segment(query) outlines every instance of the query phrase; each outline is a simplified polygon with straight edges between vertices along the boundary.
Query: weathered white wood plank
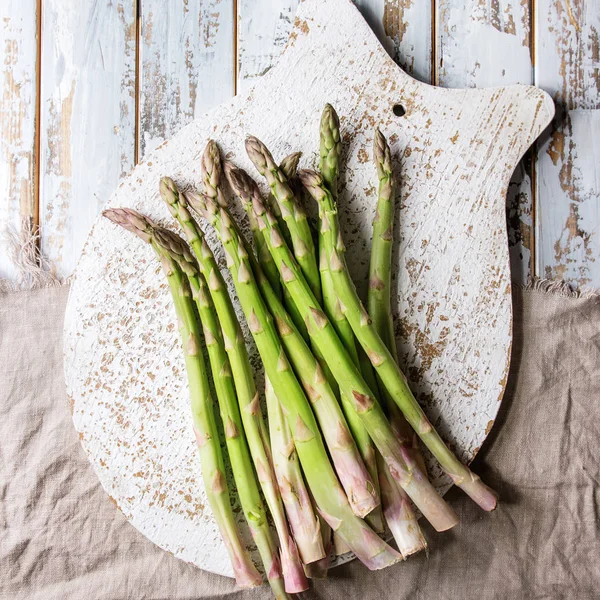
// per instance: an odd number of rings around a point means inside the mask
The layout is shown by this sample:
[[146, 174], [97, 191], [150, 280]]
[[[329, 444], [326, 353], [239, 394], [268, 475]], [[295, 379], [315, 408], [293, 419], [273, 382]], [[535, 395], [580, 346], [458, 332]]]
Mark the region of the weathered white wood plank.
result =
[[409, 0], [355, 0], [355, 3], [388, 52], [405, 71], [423, 82], [430, 83], [432, 78], [432, 2]]
[[62, 0], [45, 0], [43, 5], [42, 26], [43, 36], [41, 66], [41, 153], [40, 218], [42, 225], [42, 249], [59, 275], [68, 275], [72, 272], [89, 229], [100, 210], [121, 177], [128, 173], [134, 163], [135, 119], [135, 49], [136, 45], [135, 0], [82, 0], [75, 3]]
[[188, 123], [209, 109], [230, 98], [234, 93], [234, 0], [141, 0], [141, 22], [140, 127], [140, 159], [146, 155]]
[[[485, 87], [518, 83], [533, 84], [532, 59], [532, 34], [530, 0], [472, 0], [466, 3], [453, 0], [437, 0], [438, 25], [437, 30], [439, 84], [446, 87]], [[513, 281], [526, 282], [532, 271], [533, 225], [532, 162], [530, 156], [517, 167], [510, 186], [507, 201], [508, 233], [512, 274]]]
[[577, 285], [588, 284], [596, 287], [600, 286], [600, 240], [598, 236], [600, 203], [600, 7], [597, 0], [539, 0], [537, 7], [537, 56], [536, 83], [550, 93], [557, 104], [557, 113], [550, 133], [539, 146], [537, 206], [539, 228], [538, 239], [538, 269], [541, 276], [563, 279]]
[[264, 74], [275, 64], [286, 44], [292, 27], [299, 0], [280, 0], [275, 8], [271, 0], [239, 0], [238, 11], [238, 42], [237, 93], [244, 93], [255, 83], [257, 78]]
[[20, 0], [0, 3], [0, 46], [4, 59], [0, 65], [0, 230], [0, 278], [12, 279], [16, 277], [16, 271], [9, 258], [4, 232], [7, 227], [19, 231], [23, 217], [33, 223], [37, 221], [37, 205], [35, 189], [35, 149], [37, 34], [37, 0]]
[[[409, 73], [421, 81], [431, 82], [431, 3], [408, 0], [355, 0], [355, 4], [390, 55]], [[243, 92], [253, 85], [257, 77], [263, 75], [275, 64], [287, 41], [292, 27], [299, 0], [281, 0], [274, 9], [272, 0], [240, 0], [239, 5], [238, 38], [238, 68], [237, 89], [238, 93]]]

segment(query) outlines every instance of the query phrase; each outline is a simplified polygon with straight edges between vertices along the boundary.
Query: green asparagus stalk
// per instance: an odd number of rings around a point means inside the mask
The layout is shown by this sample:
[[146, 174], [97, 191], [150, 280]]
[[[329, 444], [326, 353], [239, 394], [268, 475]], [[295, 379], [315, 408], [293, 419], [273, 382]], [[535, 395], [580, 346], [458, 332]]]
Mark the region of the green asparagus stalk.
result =
[[374, 137], [373, 155], [378, 177], [378, 198], [375, 217], [373, 223], [372, 247], [369, 273], [368, 312], [381, 338], [389, 349], [392, 355], [397, 361], [397, 354], [391, 308], [391, 267], [394, 219], [394, 184], [390, 149], [381, 131], [377, 130]]
[[281, 559], [286, 586], [292, 593], [301, 579], [301, 567], [296, 546], [290, 533], [273, 468], [271, 451], [267, 432], [260, 407], [259, 398], [243, 335], [224, 281], [212, 252], [206, 243], [203, 233], [189, 212], [185, 196], [181, 194], [171, 179], [163, 178], [160, 184], [160, 192], [172, 215], [178, 220], [197, 259], [202, 274], [207, 282], [222, 330], [225, 348], [228, 355], [235, 385], [243, 425], [253, 462], [266, 502], [274, 521], [281, 547]]
[[[234, 194], [240, 198], [243, 207], [248, 217], [257, 257], [266, 276], [275, 293], [279, 296], [281, 295], [281, 286], [279, 273], [267, 248], [262, 233], [258, 227], [258, 224], [251, 208], [251, 200], [249, 194], [242, 194], [236, 173], [238, 169], [232, 161], [223, 160], [223, 169], [230, 187]], [[221, 160], [219, 154], [212, 160]], [[215, 142], [211, 140], [208, 143], [212, 145]], [[260, 193], [257, 186], [255, 193]]]
[[263, 362], [266, 373], [285, 412], [307, 482], [322, 516], [334, 530], [338, 532], [361, 561], [370, 569], [380, 569], [396, 562], [400, 555], [379, 538], [364, 522], [354, 514], [332, 468], [317, 424], [309, 402], [289, 362], [273, 320], [266, 306], [254, 276], [250, 259], [228, 214], [208, 197], [204, 206], [197, 206], [203, 211], [203, 215], [213, 223], [226, 251], [230, 270], [239, 300]]
[[[281, 287], [279, 273], [265, 244], [262, 233], [259, 229], [254, 215], [251, 210], [247, 210], [244, 204], [249, 221], [250, 228], [253, 238], [257, 257], [274, 291], [279, 295], [281, 294]], [[231, 178], [231, 172], [237, 168], [231, 161], [223, 160], [223, 170], [226, 176], [228, 182], [233, 191], [237, 194], [234, 183]], [[209, 142], [210, 145], [216, 147], [214, 143]], [[217, 159], [219, 158], [217, 153]]]
[[[336, 397], [316, 359], [288, 316], [283, 306], [257, 268], [253, 265], [258, 284], [268, 307], [278, 324], [280, 335], [285, 348], [311, 401], [337, 472], [355, 514], [362, 517], [370, 513], [380, 503], [374, 483], [358, 451]], [[252, 204], [252, 199], [261, 202], [261, 197], [255, 182], [242, 170], [236, 169], [230, 173], [233, 186], [245, 204]], [[231, 227], [236, 228], [228, 212], [227, 215], [232, 223]], [[238, 230], [237, 235], [241, 237]]]
[[[298, 164], [301, 157], [301, 152], [295, 152], [285, 157], [280, 164], [280, 168], [287, 180], [289, 186], [296, 200], [298, 199], [299, 189], [299, 184], [297, 177]], [[284, 304], [292, 319], [297, 328], [303, 336], [305, 340], [309, 340], [308, 334], [304, 322], [286, 290], [283, 289]], [[290, 246], [293, 247], [287, 226], [283, 220], [279, 206], [272, 193], [269, 195], [268, 202], [280, 225], [282, 233]], [[265, 249], [268, 254], [268, 249]]]
[[[315, 517], [311, 501], [305, 486], [293, 441], [280, 404], [267, 377], [265, 387], [271, 443], [275, 471], [281, 494], [300, 555], [305, 565], [315, 562], [320, 562], [326, 557], [319, 518]], [[230, 176], [236, 167], [230, 161], [223, 161], [224, 171], [231, 187], [242, 200], [248, 216], [258, 258], [271, 287], [277, 296], [280, 292], [279, 273], [265, 244], [263, 236], [258, 227], [253, 211], [247, 207], [248, 195], [243, 193], [236, 177]], [[285, 169], [295, 172], [300, 153], [285, 158]]]
[[[180, 237], [165, 229], [158, 229], [155, 233], [155, 237], [179, 265], [188, 278], [204, 330], [204, 335], [224, 425], [226, 441], [241, 504], [250, 525], [251, 532], [265, 564], [272, 564], [275, 552], [263, 504], [260, 498], [259, 488], [256, 480], [242, 423], [229, 361], [224, 345], [221, 329], [209, 291], [197, 263]], [[297, 511], [292, 517], [299, 519], [297, 523], [291, 522], [301, 532], [316, 527], [316, 517], [307, 515], [308, 521], [304, 520], [305, 514]], [[295, 575], [297, 580], [291, 585], [286, 584], [287, 591], [303, 591], [307, 589], [307, 582], [303, 574], [292, 571], [291, 575]], [[313, 540], [303, 537], [295, 539], [305, 542], [305, 549], [309, 556], [315, 551], [319, 554], [314, 560], [323, 557], [323, 552]], [[316, 536], [320, 535], [317, 529]]]
[[[331, 105], [327, 103], [322, 114], [320, 126], [320, 168], [325, 183], [333, 198], [337, 198], [338, 191], [339, 168], [341, 145], [339, 119], [337, 114]], [[324, 310], [353, 361], [358, 366], [359, 362], [355, 342], [354, 334], [351, 327], [343, 313], [333, 285], [333, 281], [326, 258], [323, 242], [323, 236], [320, 232], [318, 238], [320, 260], [319, 264]], [[378, 488], [378, 479], [377, 466], [374, 447], [372, 441], [359, 416], [354, 409], [351, 402], [345, 395], [341, 394], [342, 407], [348, 423], [360, 453], [371, 476]], [[372, 511], [367, 518], [368, 523], [379, 533], [384, 529], [381, 505], [376, 510]]]
[[456, 514], [437, 493], [425, 476], [417, 469], [407, 466], [406, 459], [377, 400], [367, 386], [316, 299], [280, 233], [273, 217], [259, 200], [254, 198], [253, 202], [258, 223], [265, 236], [265, 240], [281, 275], [283, 285], [290, 290], [293, 300], [306, 319], [310, 335], [325, 357], [343, 393], [349, 398], [378, 449], [390, 467], [392, 473], [428, 520], [439, 530], [445, 530], [457, 524]]
[[[248, 216], [257, 252], [257, 257], [272, 288], [279, 297], [282, 293], [281, 289], [279, 273], [265, 244], [262, 234], [258, 228], [251, 206], [251, 195], [255, 193], [260, 194], [255, 182], [249, 178], [245, 172], [241, 171], [245, 177], [240, 181], [232, 180], [231, 174], [237, 167], [228, 161], [223, 161], [229, 184], [235, 195], [239, 197]], [[304, 320], [287, 293], [283, 289], [283, 294], [286, 308], [292, 318], [296, 327], [300, 332], [305, 340], [309, 340]], [[284, 221], [280, 216], [279, 221], [281, 227], [284, 227], [291, 245], [291, 238]], [[270, 206], [280, 208], [273, 198]], [[247, 189], [247, 180], [251, 181], [253, 189]], [[293, 168], [288, 163], [285, 168]]]
[[320, 528], [320, 523], [313, 510], [312, 504], [302, 474], [294, 442], [281, 405], [268, 378], [265, 382], [265, 393], [267, 404], [271, 445], [273, 452], [275, 472], [277, 477], [281, 494], [295, 539], [303, 562], [309, 564], [324, 558], [325, 554]]
[[249, 136], [246, 140], [246, 150], [249, 157], [260, 174], [265, 177], [289, 231], [293, 246], [293, 252], [316, 298], [321, 299], [320, 279], [312, 235], [306, 215], [296, 200], [283, 172], [275, 163], [271, 154], [264, 144], [254, 136]]
[[408, 496], [393, 477], [388, 466], [379, 453], [377, 455], [383, 511], [386, 522], [404, 559], [427, 548], [427, 543], [411, 505]]
[[[225, 476], [224, 464], [215, 421], [214, 406], [200, 345], [201, 335], [188, 282], [176, 261], [171, 258], [170, 254], [154, 235], [154, 225], [143, 216], [129, 209], [110, 209], [103, 212], [106, 218], [132, 232], [152, 246], [160, 260], [168, 281], [177, 314], [187, 370], [194, 430], [200, 455], [204, 485], [209, 503], [230, 557], [238, 586], [253, 587], [262, 584], [262, 578], [249, 557], [236, 524], [229, 498], [229, 491]], [[272, 582], [276, 598], [287, 598], [280, 579], [275, 577]], [[278, 564], [277, 556], [273, 556], [274, 563]]]
[[[393, 400], [402, 411], [406, 419], [435, 457], [454, 483], [460, 487], [483, 509], [489, 511], [495, 509], [497, 502], [497, 496], [481, 479], [460, 462], [442, 440], [415, 399], [404, 376], [386, 346], [377, 333], [367, 312], [360, 301], [348, 271], [343, 253], [339, 253], [344, 244], [339, 235], [335, 240], [330, 232], [338, 228], [328, 226], [337, 222], [337, 210], [328, 210], [322, 203], [323, 196], [322, 179], [317, 173], [304, 171], [300, 176], [304, 185], [317, 201], [321, 203], [322, 220], [329, 228], [326, 234], [326, 252], [335, 287], [341, 301], [345, 315], [351, 325], [357, 339], [364, 349], [382, 382]], [[366, 396], [365, 404], [369, 405], [374, 401], [372, 393], [362, 379], [355, 388], [356, 393]], [[405, 488], [411, 499], [416, 500]], [[274, 256], [276, 265], [279, 260]]]
[[[325, 556], [318, 561], [305, 565], [305, 572], [308, 578], [313, 579], [326, 579], [330, 565], [332, 545], [332, 530], [319, 512], [318, 515], [322, 540], [322, 541], [325, 552]], [[311, 496], [312, 503], [316, 510], [316, 504]]]
[[[280, 169], [286, 178], [291, 191], [295, 194], [294, 183], [296, 180], [297, 167], [302, 153], [296, 152], [285, 157], [280, 164]], [[278, 220], [284, 236], [289, 245], [292, 246], [292, 243], [287, 226], [284, 221], [279, 206], [271, 191], [267, 198], [269, 206]]]
[[[373, 231], [367, 308], [375, 329], [387, 347], [395, 361], [399, 364], [393, 324], [391, 305], [391, 268], [394, 222], [394, 183], [390, 150], [384, 135], [378, 129], [375, 134], [373, 153], [378, 179], [378, 198], [375, 218], [373, 222]], [[391, 423], [398, 435], [400, 440], [413, 455], [415, 460], [425, 474], [426, 468], [422, 453], [420, 452], [417, 434], [410, 426], [384, 387], [383, 395]], [[264, 248], [265, 253], [269, 250]]]
[[[404, 558], [427, 548], [427, 542], [420, 528], [415, 514], [407, 494], [393, 477], [388, 466], [378, 452], [376, 452], [381, 495], [381, 502], [385, 520], [395, 540], [399, 550]], [[370, 390], [374, 390], [376, 395], [381, 392], [371, 364], [362, 347], [358, 347], [360, 371]], [[405, 450], [411, 464], [420, 469], [422, 473], [426, 475], [426, 471], [418, 460], [410, 461], [414, 456], [409, 440], [403, 439], [395, 427], [393, 416], [390, 420], [390, 424], [400, 444]], [[422, 455], [419, 451], [418, 455], [422, 461]], [[395, 404], [391, 403], [393, 408], [397, 409]]]

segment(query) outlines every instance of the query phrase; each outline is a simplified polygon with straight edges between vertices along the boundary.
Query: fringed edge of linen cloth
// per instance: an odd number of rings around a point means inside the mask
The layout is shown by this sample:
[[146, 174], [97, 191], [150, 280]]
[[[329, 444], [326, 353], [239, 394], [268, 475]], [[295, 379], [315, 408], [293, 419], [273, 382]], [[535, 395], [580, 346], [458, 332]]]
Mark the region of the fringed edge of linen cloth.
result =
[[9, 255], [17, 273], [16, 280], [0, 279], [0, 293], [37, 289], [61, 286], [68, 281], [59, 277], [52, 271], [49, 264], [40, 251], [39, 232], [30, 219], [22, 219], [20, 233], [13, 228], [8, 229], [3, 233], [7, 241]]
[[575, 290], [569, 283], [562, 281], [556, 281], [544, 278], [532, 277], [527, 284], [512, 283], [514, 286], [524, 291], [534, 291], [565, 297], [579, 299], [587, 299], [596, 297], [600, 298], [600, 289], [596, 289], [588, 286], [583, 286]]

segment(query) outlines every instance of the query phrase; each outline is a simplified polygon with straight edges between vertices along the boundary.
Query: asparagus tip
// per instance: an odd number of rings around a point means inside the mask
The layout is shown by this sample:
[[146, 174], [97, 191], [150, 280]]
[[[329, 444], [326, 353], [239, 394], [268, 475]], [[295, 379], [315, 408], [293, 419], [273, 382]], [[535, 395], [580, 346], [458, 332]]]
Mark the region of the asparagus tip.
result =
[[266, 147], [256, 136], [248, 135], [245, 141], [245, 146], [248, 156], [258, 171], [262, 174], [270, 167], [270, 163], [274, 163], [271, 155], [269, 151]]
[[107, 219], [140, 237], [144, 241], [148, 243], [152, 240], [152, 232], [155, 226], [152, 221], [134, 209], [126, 208], [105, 209], [101, 214]]
[[323, 179], [321, 175], [316, 171], [309, 169], [303, 169], [298, 171], [297, 175], [303, 185], [309, 190], [317, 186], [322, 185]]
[[390, 148], [385, 137], [379, 128], [377, 128], [374, 135], [373, 156], [379, 179], [389, 178], [392, 173], [392, 165]]
[[290, 154], [283, 159], [280, 164], [280, 168], [283, 173], [288, 180], [292, 179], [296, 176], [298, 168], [299, 161], [302, 155], [302, 152], [295, 152]]

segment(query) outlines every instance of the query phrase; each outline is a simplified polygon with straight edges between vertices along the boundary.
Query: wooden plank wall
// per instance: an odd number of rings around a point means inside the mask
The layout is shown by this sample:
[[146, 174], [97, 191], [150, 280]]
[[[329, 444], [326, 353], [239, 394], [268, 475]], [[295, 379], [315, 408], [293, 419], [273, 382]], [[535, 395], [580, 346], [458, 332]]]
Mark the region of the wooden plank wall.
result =
[[[0, 221], [18, 230], [22, 217], [41, 224], [41, 247], [60, 276], [71, 274], [89, 227], [121, 177], [136, 163], [193, 118], [236, 93], [243, 93], [275, 63], [287, 40], [299, 0], [172, 0], [82, 0], [76, 4], [59, 0], [9, 0], [0, 7], [0, 34], [5, 58], [0, 75], [2, 81]], [[510, 185], [507, 207], [513, 279], [524, 282], [532, 274], [565, 279], [576, 285], [600, 286], [600, 266], [598, 237], [600, 182], [597, 166], [600, 155], [600, 14], [596, 0], [439, 0], [419, 2], [412, 0], [354, 0], [389, 53], [412, 75], [423, 81], [449, 87], [487, 86], [523, 83], [540, 85], [554, 97], [559, 108], [554, 124], [518, 168]], [[0, 277], [14, 277], [4, 246], [0, 245]]]
[[235, 49], [234, 6], [230, 0], [179, 0], [175, 1], [153, 0], [143, 0], [141, 4], [140, 71], [140, 125], [139, 138], [141, 159], [197, 116], [231, 97], [234, 93], [234, 55]]
[[[437, 0], [437, 36], [438, 41], [436, 79], [438, 85], [455, 88], [468, 87], [484, 87], [515, 84], [534, 84], [532, 49], [532, 24], [530, 0], [484, 0], [477, 2], [458, 2], [451, 0]], [[533, 271], [532, 264], [534, 248], [533, 229], [534, 214], [531, 167], [532, 163], [530, 154], [517, 168], [510, 184], [507, 205], [512, 275], [512, 279], [525, 284]]]
[[[36, 0], [21, 0], [17, 2], [2, 3], [0, 7], [0, 47], [3, 54], [0, 71], [0, 227], [9, 227], [16, 232], [21, 231], [21, 219], [25, 220], [26, 228], [36, 222], [38, 217], [36, 181], [36, 155], [37, 77], [38, 37], [38, 13]], [[16, 273], [8, 251], [7, 239], [0, 235], [0, 277], [15, 279]]]
[[40, 93], [41, 111], [40, 130], [40, 175], [39, 206], [41, 229], [41, 249], [59, 275], [68, 276], [73, 270], [89, 229], [106, 200], [119, 181], [135, 164], [136, 67], [136, 9], [135, 0], [65, 2], [61, 0], [45, 0], [42, 5], [41, 79]]
[[600, 5], [597, 0], [538, 0], [536, 16], [537, 48], [536, 83], [552, 94], [557, 106], [557, 112], [551, 130], [538, 144], [537, 183], [537, 197], [538, 215], [536, 237], [538, 249], [537, 270], [541, 275], [596, 286], [600, 286], [600, 242], [599, 237], [600, 205]]

